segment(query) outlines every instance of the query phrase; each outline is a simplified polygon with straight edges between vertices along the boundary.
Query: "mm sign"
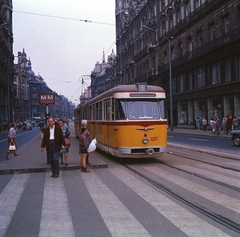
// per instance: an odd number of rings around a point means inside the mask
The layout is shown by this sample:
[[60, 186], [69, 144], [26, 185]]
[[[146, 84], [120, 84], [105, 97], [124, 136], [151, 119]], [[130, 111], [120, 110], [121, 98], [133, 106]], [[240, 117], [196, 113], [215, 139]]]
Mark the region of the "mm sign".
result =
[[55, 94], [47, 93], [45, 94], [39, 94], [39, 104], [55, 104]]

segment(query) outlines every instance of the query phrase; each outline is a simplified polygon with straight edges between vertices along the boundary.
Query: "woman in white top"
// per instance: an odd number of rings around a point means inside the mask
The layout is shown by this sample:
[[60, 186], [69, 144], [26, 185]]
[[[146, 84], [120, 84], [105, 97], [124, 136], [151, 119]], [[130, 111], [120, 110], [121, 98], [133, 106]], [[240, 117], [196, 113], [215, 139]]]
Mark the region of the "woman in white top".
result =
[[11, 144], [15, 144], [16, 150], [15, 148], [14, 155], [15, 156], [19, 155], [17, 153], [17, 146], [16, 139], [15, 141], [17, 131], [17, 127], [16, 123], [12, 123], [11, 126], [10, 130], [9, 128], [8, 139], [8, 148], [6, 152], [5, 158], [8, 159], [9, 149], [9, 145]]

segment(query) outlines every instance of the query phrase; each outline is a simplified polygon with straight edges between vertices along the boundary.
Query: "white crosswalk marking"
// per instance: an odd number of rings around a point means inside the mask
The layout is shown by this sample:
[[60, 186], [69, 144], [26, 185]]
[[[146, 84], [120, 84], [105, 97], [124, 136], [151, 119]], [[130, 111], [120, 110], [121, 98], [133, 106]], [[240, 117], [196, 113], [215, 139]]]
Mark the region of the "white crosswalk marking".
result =
[[46, 177], [44, 191], [43, 203], [41, 219], [40, 226], [40, 230], [39, 237], [54, 237], [65, 236], [74, 237], [75, 235], [70, 212], [69, 207], [67, 196], [61, 174], [58, 178], [50, 178], [51, 173], [46, 172]]
[[207, 237], [212, 236], [217, 237], [228, 236], [227, 234], [216, 228], [200, 218], [190, 212], [181, 206], [177, 204], [152, 188], [136, 178], [133, 175], [121, 168], [111, 168], [110, 171], [130, 188], [134, 191], [151, 205], [182, 231], [189, 236], [194, 237]]
[[145, 169], [146, 169], [152, 173], [153, 173], [182, 187], [185, 189], [195, 193], [218, 204], [223, 206], [232, 210], [240, 213], [240, 203], [238, 199], [233, 198], [221, 193], [215, 191], [193, 182], [175, 175], [171, 174], [171, 175], [166, 171], [164, 169], [160, 169], [155, 167], [151, 167], [151, 168], [146, 167]]
[[8, 184], [4, 189], [0, 195], [0, 236], [4, 236], [10, 223], [19, 201], [25, 188], [25, 187], [30, 175], [28, 174], [17, 174], [13, 176], [11, 180]]
[[87, 174], [83, 173], [81, 174], [85, 184], [87, 188], [105, 223], [111, 233], [113, 237], [121, 237], [125, 236], [138, 237], [145, 237], [150, 236], [146, 230], [121, 202], [115, 195], [103, 182], [96, 174], [93, 170], [92, 172]]
[[226, 175], [226, 172], [230, 175], [231, 175], [230, 172], [236, 176], [239, 175], [238, 173], [233, 171], [225, 170], [221, 168], [214, 167], [214, 170], [215, 172], [208, 170], [209, 166], [207, 165], [198, 165], [201, 166], [201, 169], [190, 166], [184, 165], [178, 166], [178, 167], [184, 170], [205, 176], [214, 180], [215, 180], [234, 186], [240, 188], [240, 184], [239, 179], [225, 176], [225, 175], [216, 173], [216, 169], [217, 170], [221, 172], [225, 172]]

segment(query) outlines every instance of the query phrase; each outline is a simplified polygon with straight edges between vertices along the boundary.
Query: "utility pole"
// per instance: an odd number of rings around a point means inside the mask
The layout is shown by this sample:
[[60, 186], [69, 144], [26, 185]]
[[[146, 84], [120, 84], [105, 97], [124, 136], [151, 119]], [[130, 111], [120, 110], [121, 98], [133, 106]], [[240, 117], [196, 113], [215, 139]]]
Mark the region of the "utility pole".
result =
[[24, 109], [23, 104], [22, 89], [22, 75], [21, 60], [21, 52], [18, 52], [18, 84], [19, 100], [19, 105], [21, 105], [22, 116], [21, 120], [22, 118], [22, 123], [24, 120], [24, 113], [23, 115]]

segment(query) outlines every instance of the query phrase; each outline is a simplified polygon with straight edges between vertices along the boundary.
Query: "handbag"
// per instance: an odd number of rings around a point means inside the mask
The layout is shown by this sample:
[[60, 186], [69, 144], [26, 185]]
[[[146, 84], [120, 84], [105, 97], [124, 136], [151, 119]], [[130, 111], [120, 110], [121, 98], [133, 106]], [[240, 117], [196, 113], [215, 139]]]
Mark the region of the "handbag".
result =
[[71, 143], [70, 142], [70, 138], [65, 138], [65, 145], [69, 147], [70, 147]]
[[10, 143], [9, 147], [9, 151], [15, 151], [16, 149], [16, 147], [14, 143]]

